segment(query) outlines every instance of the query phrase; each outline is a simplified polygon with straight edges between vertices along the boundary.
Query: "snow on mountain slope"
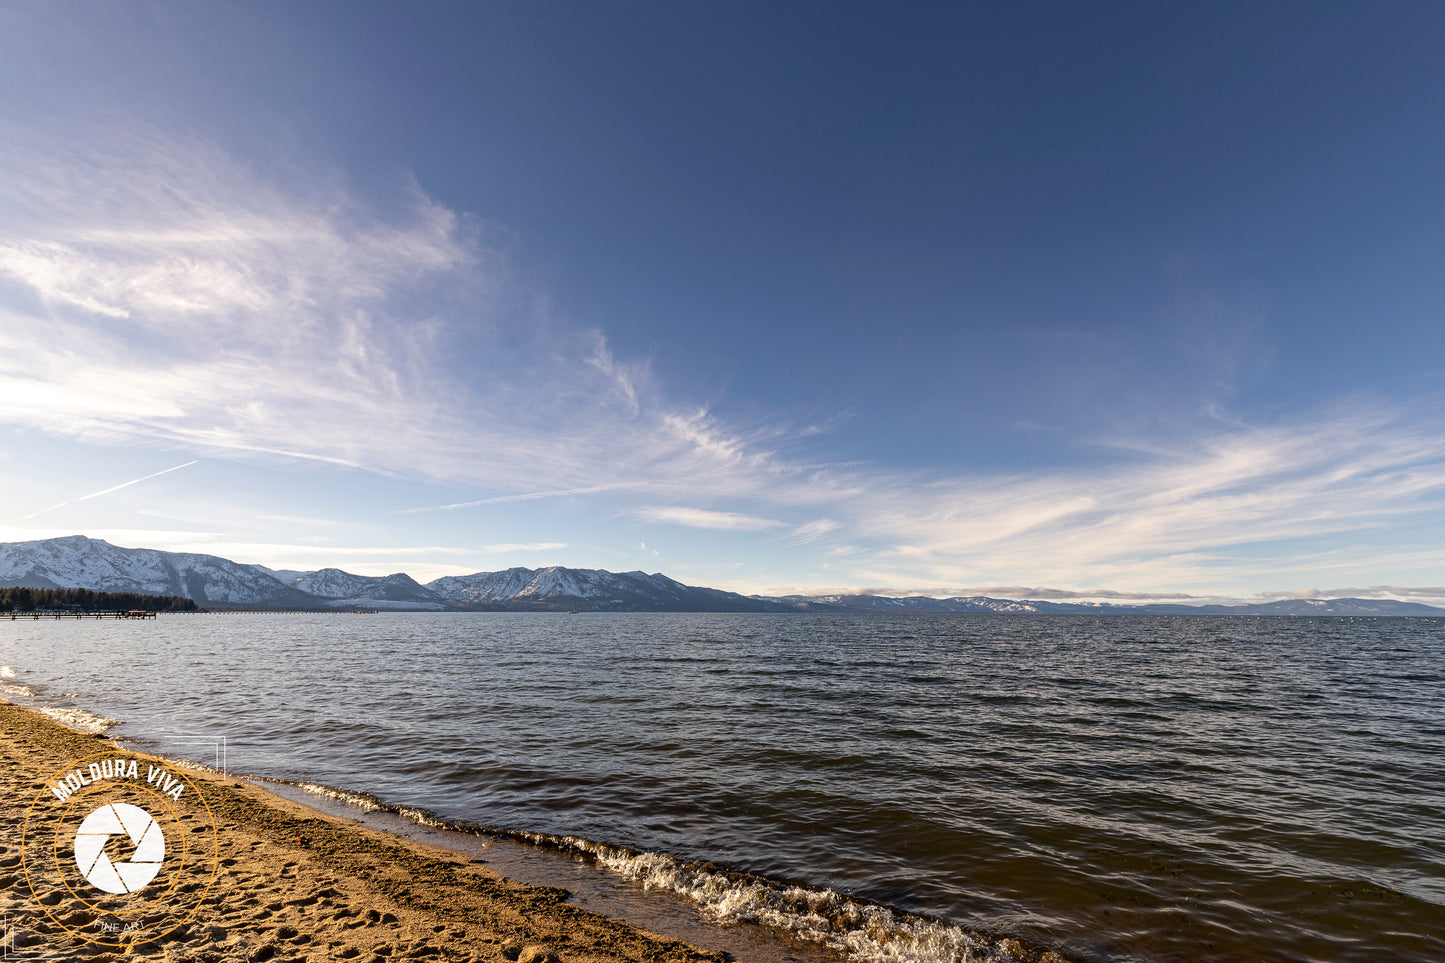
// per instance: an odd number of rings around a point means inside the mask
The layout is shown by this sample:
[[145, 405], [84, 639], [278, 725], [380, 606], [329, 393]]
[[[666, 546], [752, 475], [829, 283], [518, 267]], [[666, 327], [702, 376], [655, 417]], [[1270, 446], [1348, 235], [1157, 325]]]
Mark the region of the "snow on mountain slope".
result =
[[751, 598], [717, 590], [687, 586], [661, 574], [649, 574], [639, 571], [616, 573], [610, 571], [553, 566], [540, 569], [513, 568], [498, 572], [442, 577], [426, 585], [438, 596], [458, 603], [541, 608], [571, 606], [592, 610], [635, 611], [784, 611], [793, 608], [773, 600]]
[[306, 604], [308, 597], [255, 568], [210, 555], [121, 548], [104, 541], [77, 535], [29, 542], [0, 544], [0, 584], [48, 588], [84, 588], [97, 591], [127, 592], [188, 597], [202, 604], [277, 605]]
[[457, 601], [476, 602], [495, 602], [513, 598], [527, 587], [535, 574], [533, 570], [522, 568], [513, 568], [495, 572], [483, 572], [462, 576], [445, 576], [428, 583], [426, 587], [440, 597]]
[[1227, 605], [1146, 604], [1136, 605], [1095, 602], [1064, 602], [1001, 599], [981, 596], [941, 598], [918, 596], [835, 595], [789, 596], [777, 600], [805, 610], [860, 611], [972, 612], [1006, 614], [1110, 614], [1392, 616], [1443, 616], [1445, 610], [1421, 604], [1388, 599], [1304, 599], [1255, 604]]
[[298, 576], [291, 584], [295, 588], [314, 596], [342, 599], [356, 599], [365, 598], [374, 601], [404, 602], [409, 601], [436, 601], [436, 595], [403, 572], [381, 577], [356, 576], [335, 568], [327, 568]]
[[441, 597], [466, 602], [505, 602], [515, 600], [560, 597], [590, 600], [619, 599], [629, 596], [676, 597], [685, 587], [664, 576], [634, 572], [619, 574], [603, 570], [577, 569], [552, 566], [540, 569], [513, 568], [498, 572], [443, 577], [428, 584], [428, 588]]
[[1388, 599], [1292, 599], [1260, 604], [1187, 606], [1178, 604], [1123, 605], [968, 597], [941, 598], [852, 595], [748, 597], [713, 589], [688, 586], [659, 573], [625, 572], [560, 567], [520, 568], [440, 578], [424, 586], [402, 572], [382, 577], [357, 576], [331, 567], [313, 572], [279, 571], [209, 555], [123, 548], [78, 535], [29, 542], [0, 543], [0, 586], [72, 588], [188, 597], [203, 605], [255, 606], [265, 608], [339, 608], [440, 609], [444, 608], [581, 609], [592, 611], [689, 611], [704, 612], [871, 611], [966, 612], [1010, 614], [1069, 613], [1192, 614], [1196, 615], [1443, 616], [1445, 609]]
[[286, 585], [291, 586], [300, 578], [311, 573], [293, 570], [271, 569], [263, 565], [254, 564], [247, 567], [274, 578]]
[[785, 606], [710, 589], [689, 587], [660, 574], [551, 567], [537, 570], [521, 568], [440, 579], [424, 587], [403, 572], [383, 577], [356, 576], [332, 567], [313, 572], [290, 572], [237, 563], [216, 556], [123, 548], [83, 535], [0, 545], [0, 584], [50, 588], [81, 588], [188, 597], [201, 604], [287, 608], [350, 607], [433, 610], [450, 607], [581, 608], [618, 611], [785, 611]]

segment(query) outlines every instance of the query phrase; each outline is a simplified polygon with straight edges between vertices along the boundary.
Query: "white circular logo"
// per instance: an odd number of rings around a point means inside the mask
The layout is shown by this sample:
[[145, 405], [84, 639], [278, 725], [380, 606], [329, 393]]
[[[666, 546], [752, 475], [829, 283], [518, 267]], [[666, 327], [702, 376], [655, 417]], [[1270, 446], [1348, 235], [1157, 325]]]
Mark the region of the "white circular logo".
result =
[[[135, 805], [117, 802], [102, 806], [89, 814], [82, 822], [75, 836], [75, 859], [77, 866], [88, 882], [105, 892], [113, 894], [127, 894], [135, 892], [150, 883], [160, 871], [165, 854], [165, 840], [160, 826], [147, 811]], [[134, 846], [134, 851], [128, 860], [113, 862], [105, 852], [106, 843], [112, 836], [126, 835]]]

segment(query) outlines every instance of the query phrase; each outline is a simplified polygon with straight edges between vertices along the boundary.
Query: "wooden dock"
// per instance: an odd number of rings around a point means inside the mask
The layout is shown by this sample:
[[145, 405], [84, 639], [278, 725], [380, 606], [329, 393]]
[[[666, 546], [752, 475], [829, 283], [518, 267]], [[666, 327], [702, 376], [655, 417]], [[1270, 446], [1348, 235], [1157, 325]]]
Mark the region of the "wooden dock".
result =
[[154, 619], [157, 615], [155, 611], [139, 610], [99, 610], [95, 611], [53, 611], [9, 612], [9, 620], [26, 619], [136, 619]]

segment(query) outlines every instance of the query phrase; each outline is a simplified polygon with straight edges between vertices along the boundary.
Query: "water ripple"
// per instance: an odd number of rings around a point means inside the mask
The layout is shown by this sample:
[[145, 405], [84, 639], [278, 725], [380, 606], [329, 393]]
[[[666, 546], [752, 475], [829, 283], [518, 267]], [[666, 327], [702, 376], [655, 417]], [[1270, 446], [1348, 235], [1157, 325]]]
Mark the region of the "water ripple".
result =
[[929, 914], [972, 930], [1009, 933], [1084, 959], [1177, 961], [1246, 958], [1423, 963], [1445, 957], [1445, 624], [1417, 620], [925, 615], [834, 616], [385, 614], [373, 616], [169, 616], [147, 624], [13, 623], [0, 641], [8, 691], [125, 722], [121, 731], [182, 755], [197, 739], [225, 735], [234, 769], [360, 791], [451, 819], [584, 840], [628, 872], [672, 880], [731, 912], [781, 913], [777, 888], [742, 899], [688, 860], [828, 887], [850, 898]]

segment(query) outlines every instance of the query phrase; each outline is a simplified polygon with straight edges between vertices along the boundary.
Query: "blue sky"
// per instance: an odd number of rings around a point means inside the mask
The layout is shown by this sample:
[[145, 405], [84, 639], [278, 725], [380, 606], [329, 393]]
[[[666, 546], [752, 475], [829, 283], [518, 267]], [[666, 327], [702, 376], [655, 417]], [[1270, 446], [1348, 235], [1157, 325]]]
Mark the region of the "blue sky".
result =
[[1278, 594], [1375, 594], [1445, 603], [1445, 173], [1445, 9], [1436, 4], [330, 4], [64, 3], [0, 5], [0, 540], [83, 532], [123, 545], [206, 552], [282, 568], [444, 574], [548, 564], [662, 571], [684, 581], [750, 592], [866, 590], [1069, 597], [1268, 597]]

